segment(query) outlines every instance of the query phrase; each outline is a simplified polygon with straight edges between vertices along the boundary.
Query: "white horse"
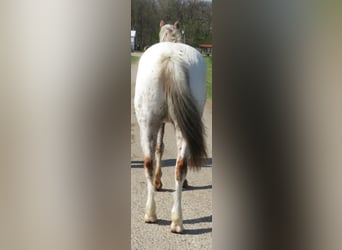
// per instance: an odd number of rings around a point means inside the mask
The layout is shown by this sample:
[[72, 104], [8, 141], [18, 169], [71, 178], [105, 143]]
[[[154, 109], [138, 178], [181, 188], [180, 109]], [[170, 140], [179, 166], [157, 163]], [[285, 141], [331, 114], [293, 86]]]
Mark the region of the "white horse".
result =
[[[147, 198], [145, 218], [145, 222], [152, 223], [157, 220], [154, 196], [155, 189], [161, 189], [161, 160], [163, 152], [163, 138], [165, 122], [170, 122], [175, 126], [178, 152], [175, 170], [175, 195], [171, 215], [171, 232], [180, 233], [184, 231], [181, 204], [182, 187], [187, 173], [188, 163], [190, 168], [199, 169], [203, 161], [207, 157], [204, 126], [201, 118], [206, 100], [206, 65], [202, 56], [197, 50], [186, 44], [171, 42], [161, 42], [148, 48], [140, 59], [138, 67], [134, 103], [137, 118], [140, 129], [141, 143], [144, 156], [144, 167], [147, 180]], [[154, 164], [156, 167], [154, 172]]]
[[169, 24], [165, 24], [165, 23], [162, 19], [160, 22], [160, 29], [159, 38], [160, 42], [181, 42], [181, 34], [179, 30], [180, 25], [179, 21], [176, 21], [173, 25]]

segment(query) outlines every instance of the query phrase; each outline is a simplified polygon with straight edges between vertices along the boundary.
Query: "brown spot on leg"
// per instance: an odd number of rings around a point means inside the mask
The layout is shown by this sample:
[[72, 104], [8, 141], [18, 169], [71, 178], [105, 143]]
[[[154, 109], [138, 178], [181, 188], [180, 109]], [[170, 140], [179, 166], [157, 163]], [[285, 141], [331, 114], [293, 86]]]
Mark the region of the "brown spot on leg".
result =
[[156, 190], [158, 191], [162, 189], [162, 185], [161, 178], [162, 174], [161, 167], [161, 161], [164, 150], [164, 145], [163, 140], [165, 123], [163, 123], [160, 128], [158, 134], [156, 152], [156, 167], [155, 171], [153, 184]]
[[186, 175], [187, 171], [187, 160], [183, 158], [181, 158], [177, 160], [176, 167], [176, 180], [179, 181]]
[[156, 190], [159, 191], [162, 189], [162, 183], [160, 179], [159, 180], [155, 179], [153, 184]]
[[160, 162], [158, 163], [157, 161], [157, 166], [155, 171], [154, 180], [153, 184], [157, 191], [161, 190], [162, 186], [161, 178], [162, 174], [160, 163]]
[[149, 157], [145, 157], [144, 160], [144, 165], [145, 171], [148, 175], [148, 176], [152, 177], [153, 173], [153, 162], [151, 158]]
[[189, 186], [188, 183], [187, 179], [185, 179], [183, 183], [183, 188], [187, 188]]
[[161, 189], [163, 185], [161, 181], [162, 174], [161, 167], [161, 158], [163, 154], [164, 150], [164, 143], [162, 143], [157, 147], [156, 152], [156, 156], [157, 160], [156, 165], [157, 163], [156, 169], [154, 175], [154, 179], [153, 184], [157, 191], [161, 190]]
[[162, 186], [161, 178], [162, 174], [160, 163], [161, 162], [157, 162], [157, 166], [155, 171], [154, 180], [153, 184], [157, 191], [161, 190]]

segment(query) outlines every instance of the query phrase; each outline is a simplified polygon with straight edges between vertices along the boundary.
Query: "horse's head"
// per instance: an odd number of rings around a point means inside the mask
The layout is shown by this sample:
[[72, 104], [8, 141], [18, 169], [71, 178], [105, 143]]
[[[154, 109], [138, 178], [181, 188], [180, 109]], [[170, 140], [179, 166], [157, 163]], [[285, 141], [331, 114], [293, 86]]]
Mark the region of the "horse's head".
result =
[[179, 21], [176, 21], [173, 25], [171, 24], [165, 24], [165, 23], [162, 19], [160, 22], [160, 31], [159, 36], [160, 42], [181, 42], [181, 33], [179, 29], [180, 25]]

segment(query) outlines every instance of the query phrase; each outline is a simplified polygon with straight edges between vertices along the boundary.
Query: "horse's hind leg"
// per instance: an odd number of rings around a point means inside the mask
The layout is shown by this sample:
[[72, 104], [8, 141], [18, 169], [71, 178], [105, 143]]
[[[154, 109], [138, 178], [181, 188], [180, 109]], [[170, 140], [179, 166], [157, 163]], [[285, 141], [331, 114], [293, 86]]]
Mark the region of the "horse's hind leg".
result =
[[154, 151], [155, 153], [157, 134], [158, 130], [158, 126], [141, 126], [141, 142], [144, 155], [144, 166], [145, 174], [147, 182], [147, 198], [145, 216], [144, 218], [146, 223], [152, 223], [157, 220], [156, 211], [156, 206], [154, 196], [154, 187], [152, 181], [153, 181]]
[[178, 149], [178, 153], [177, 160], [175, 168], [175, 188], [174, 201], [171, 214], [171, 231], [175, 233], [181, 233], [184, 231], [182, 213], [181, 201], [182, 197], [182, 188], [187, 172], [187, 168], [188, 150], [186, 142], [181, 133], [178, 127], [176, 126], [177, 145]]
[[164, 136], [165, 123], [162, 123], [162, 124], [159, 129], [157, 139], [156, 154], [156, 167], [154, 177], [154, 181], [153, 183], [156, 190], [161, 190], [162, 186], [161, 178], [162, 174], [161, 167], [161, 162], [164, 150], [163, 136]]
[[[153, 184], [157, 191], [161, 190], [162, 188], [162, 181], [161, 183], [162, 172], [161, 167], [162, 167], [161, 163], [164, 150], [164, 145], [163, 140], [165, 128], [165, 123], [162, 123], [161, 127], [159, 128], [157, 140], [156, 151], [156, 167], [155, 171]], [[188, 187], [188, 183], [186, 179], [185, 179], [183, 183], [183, 187], [185, 188]]]

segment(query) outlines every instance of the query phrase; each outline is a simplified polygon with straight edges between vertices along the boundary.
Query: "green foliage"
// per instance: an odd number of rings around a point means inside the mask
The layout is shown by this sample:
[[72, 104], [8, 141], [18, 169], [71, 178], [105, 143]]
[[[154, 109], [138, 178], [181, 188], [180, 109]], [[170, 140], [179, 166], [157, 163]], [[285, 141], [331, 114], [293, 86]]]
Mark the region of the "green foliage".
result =
[[212, 96], [212, 57], [210, 56], [205, 56], [204, 58], [206, 62], [207, 66], [207, 77], [206, 81], [207, 93], [207, 97], [211, 98]]
[[143, 50], [145, 46], [149, 46], [159, 41], [160, 20], [163, 20], [167, 23], [173, 23], [178, 20], [181, 25], [180, 30], [184, 30], [183, 41], [191, 46], [196, 47], [201, 43], [211, 43], [212, 39], [212, 32], [211, 28], [212, 22], [212, 3], [207, 1], [195, 0], [131, 0], [131, 28], [137, 31], [137, 43], [139, 47], [139, 50]]
[[137, 63], [139, 61], [139, 57], [137, 56], [132, 56], [131, 54], [131, 64]]

